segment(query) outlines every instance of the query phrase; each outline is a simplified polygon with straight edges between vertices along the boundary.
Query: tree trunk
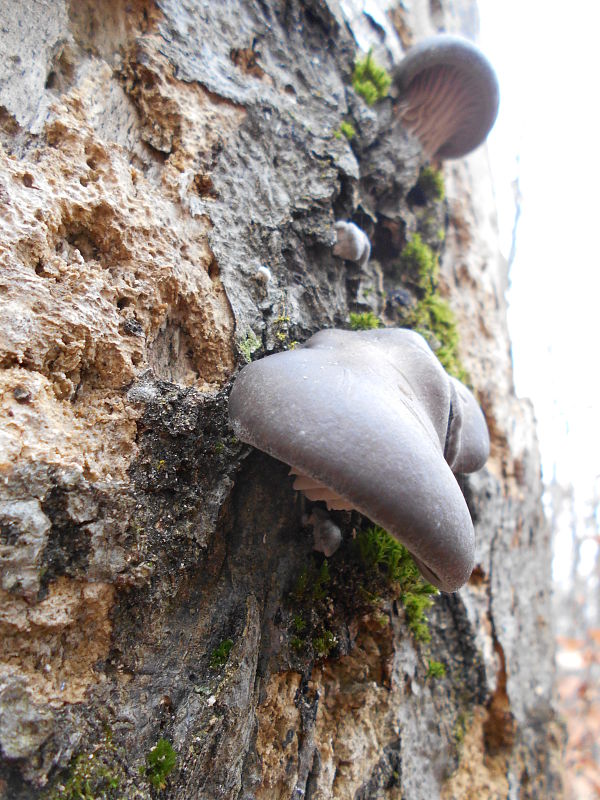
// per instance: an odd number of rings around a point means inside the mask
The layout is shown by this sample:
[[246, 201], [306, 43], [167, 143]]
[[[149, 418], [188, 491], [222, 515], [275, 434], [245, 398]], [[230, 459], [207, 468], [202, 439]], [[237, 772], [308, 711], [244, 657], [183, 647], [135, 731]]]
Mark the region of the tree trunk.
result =
[[[369, 108], [350, 86], [357, 44], [390, 69], [410, 41], [443, 26], [472, 36], [477, 24], [473, 3], [415, 3], [412, 11], [373, 2], [369, 17], [336, 0], [237, 0], [223, 4], [198, 0], [4, 1], [0, 37], [1, 338], [0, 529], [1, 533], [0, 796], [6, 800], [26, 798], [361, 798], [560, 797], [560, 731], [553, 712], [553, 646], [549, 612], [550, 544], [540, 505], [540, 474], [531, 409], [514, 397], [505, 310], [506, 266], [496, 251], [493, 203], [484, 151], [445, 167], [446, 198], [419, 183], [425, 156], [398, 119], [393, 96]], [[334, 514], [345, 541], [324, 567], [284, 464], [239, 442], [228, 425], [227, 400], [231, 383], [243, 363], [293, 346], [321, 328], [348, 326], [349, 312], [372, 312], [389, 325], [407, 324], [418, 298], [413, 276], [404, 271], [398, 254], [417, 232], [441, 263], [435, 291], [448, 300], [456, 316], [462, 362], [487, 416], [493, 452], [485, 470], [460, 480], [477, 529], [477, 565], [470, 583], [456, 595], [436, 595], [419, 642], [398, 592], [382, 585], [377, 596], [352, 542], [367, 523], [355, 513]], [[352, 218], [370, 235], [374, 254], [366, 269], [333, 256], [334, 220]], [[346, 119], [357, 131], [350, 141], [339, 126]], [[269, 268], [269, 281], [256, 276], [260, 266]]]

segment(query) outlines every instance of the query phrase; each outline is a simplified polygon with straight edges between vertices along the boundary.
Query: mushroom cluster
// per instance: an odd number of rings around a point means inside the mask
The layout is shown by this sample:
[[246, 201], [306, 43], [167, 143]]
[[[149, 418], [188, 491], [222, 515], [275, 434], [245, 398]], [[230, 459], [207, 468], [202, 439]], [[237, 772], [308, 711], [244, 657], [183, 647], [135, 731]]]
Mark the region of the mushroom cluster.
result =
[[419, 139], [423, 149], [428, 156], [440, 159], [460, 158], [475, 149], [485, 140], [497, 116], [499, 101], [499, 87], [493, 68], [483, 54], [470, 42], [459, 37], [445, 34], [432, 37], [424, 40], [409, 50], [397, 69], [395, 80], [400, 92], [400, 115], [407, 128]]
[[452, 592], [468, 581], [474, 562], [474, 532], [470, 514], [454, 473], [482, 468], [489, 451], [489, 437], [484, 417], [470, 391], [447, 374], [424, 339], [412, 330], [391, 328], [365, 331], [322, 330], [297, 349], [276, 354], [245, 366], [234, 383], [230, 399], [230, 419], [237, 437], [289, 465], [296, 478], [293, 486], [314, 501], [324, 500], [329, 509], [355, 509], [390, 532], [408, 548], [424, 576], [443, 591]]

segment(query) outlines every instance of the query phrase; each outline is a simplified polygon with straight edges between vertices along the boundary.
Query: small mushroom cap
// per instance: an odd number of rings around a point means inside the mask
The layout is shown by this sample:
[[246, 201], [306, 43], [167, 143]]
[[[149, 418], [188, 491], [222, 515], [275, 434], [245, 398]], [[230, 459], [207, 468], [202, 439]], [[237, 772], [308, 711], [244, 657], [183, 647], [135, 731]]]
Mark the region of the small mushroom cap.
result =
[[308, 523], [313, 526], [313, 549], [324, 554], [328, 558], [332, 556], [339, 548], [342, 542], [342, 536], [340, 528], [331, 520], [327, 512], [323, 509], [315, 506], [308, 518]]
[[443, 591], [454, 591], [469, 579], [474, 559], [474, 530], [464, 498], [444, 455], [453, 385], [424, 339], [412, 331], [401, 329], [358, 331], [325, 330], [314, 335], [303, 347], [266, 357], [243, 368], [230, 395], [230, 418], [237, 436], [316, 480], [350, 501], [353, 507], [402, 541], [420, 564], [427, 577]]
[[444, 159], [460, 158], [478, 147], [486, 138], [496, 119], [499, 103], [499, 89], [495, 72], [487, 59], [475, 45], [464, 39], [447, 33], [425, 39], [409, 50], [397, 69], [396, 79], [404, 96], [408, 98], [409, 106], [403, 114], [407, 124], [423, 142], [424, 148], [429, 151], [429, 155]]
[[368, 262], [370, 255], [371, 247], [370, 242], [367, 236], [358, 226], [353, 223], [344, 221], [335, 222], [336, 241], [333, 248], [333, 254], [341, 258], [358, 262], [361, 266], [365, 266]]
[[262, 282], [266, 284], [270, 282], [272, 278], [272, 274], [269, 268], [261, 264], [258, 268], [255, 274], [255, 279]]
[[482, 468], [489, 457], [490, 449], [490, 441], [488, 428], [484, 415], [473, 394], [457, 379], [450, 377], [451, 382], [456, 393], [456, 402], [453, 400], [453, 413], [449, 427], [451, 431], [456, 418], [458, 431], [457, 440], [452, 457], [447, 451], [446, 457], [454, 473], [469, 473], [474, 472]]

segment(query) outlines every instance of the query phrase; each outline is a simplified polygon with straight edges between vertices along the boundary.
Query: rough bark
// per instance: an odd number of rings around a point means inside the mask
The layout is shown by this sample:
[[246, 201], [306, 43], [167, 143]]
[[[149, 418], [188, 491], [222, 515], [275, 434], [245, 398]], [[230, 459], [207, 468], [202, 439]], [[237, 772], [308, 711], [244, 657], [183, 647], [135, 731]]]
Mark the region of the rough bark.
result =
[[[473, 35], [477, 17], [469, 1], [451, 13], [445, 3], [417, 4], [413, 12], [373, 5], [370, 17], [334, 0], [205, 2], [194, 0], [109, 0], [103, 1], [3, 3], [0, 37], [0, 135], [1, 271], [0, 594], [0, 797], [13, 800], [42, 796], [74, 798], [79, 777], [89, 773], [90, 797], [257, 798], [436, 798], [560, 796], [558, 753], [561, 735], [553, 710], [553, 649], [549, 613], [550, 549], [540, 506], [540, 475], [531, 410], [514, 397], [505, 313], [506, 267], [494, 249], [494, 213], [484, 153], [446, 168], [446, 201], [422, 197], [416, 188], [423, 159], [418, 143], [403, 131], [390, 97], [370, 109], [351, 89], [357, 41], [390, 67], [410, 38], [444, 26]], [[492, 453], [487, 469], [461, 482], [477, 528], [477, 566], [469, 585], [456, 595], [439, 595], [429, 613], [430, 645], [414, 641], [401, 602], [390, 597], [367, 610], [348, 555], [358, 515], [338, 513], [346, 544], [330, 561], [326, 616], [335, 644], [325, 658], [315, 644], [294, 645], [295, 587], [303, 569], [321, 567], [284, 465], [235, 441], [227, 421], [227, 389], [243, 361], [291, 346], [323, 327], [346, 326], [349, 312], [373, 310], [389, 324], [401, 324], [413, 300], [410, 277], [398, 271], [398, 253], [417, 230], [441, 256], [440, 287], [458, 316], [462, 357], [491, 427]], [[332, 256], [333, 222], [353, 217], [371, 236], [374, 258], [365, 272]], [[145, 759], [160, 737], [171, 742], [178, 758], [162, 789], [150, 786]], [[335, 132], [351, 116], [358, 133], [351, 143]], [[427, 678], [429, 658], [446, 664], [445, 678]], [[261, 264], [273, 273], [266, 285], [254, 277]]]

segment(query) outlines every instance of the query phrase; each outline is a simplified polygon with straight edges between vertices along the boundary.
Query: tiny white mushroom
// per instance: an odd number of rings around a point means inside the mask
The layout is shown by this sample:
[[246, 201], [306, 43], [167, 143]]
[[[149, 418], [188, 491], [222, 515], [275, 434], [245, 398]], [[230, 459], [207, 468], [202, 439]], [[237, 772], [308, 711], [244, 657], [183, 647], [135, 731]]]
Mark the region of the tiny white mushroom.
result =
[[323, 553], [327, 558], [335, 553], [340, 546], [342, 541], [342, 536], [340, 528], [332, 521], [326, 511], [318, 507], [314, 507], [307, 521], [313, 526], [313, 550]]
[[266, 284], [268, 284], [272, 279], [272, 274], [269, 268], [263, 265], [261, 265], [257, 270], [255, 274], [255, 279]]
[[358, 262], [361, 267], [366, 266], [370, 256], [371, 247], [370, 242], [367, 236], [358, 226], [353, 223], [344, 221], [339, 221], [335, 223], [336, 240], [333, 249], [333, 254], [343, 259]]

